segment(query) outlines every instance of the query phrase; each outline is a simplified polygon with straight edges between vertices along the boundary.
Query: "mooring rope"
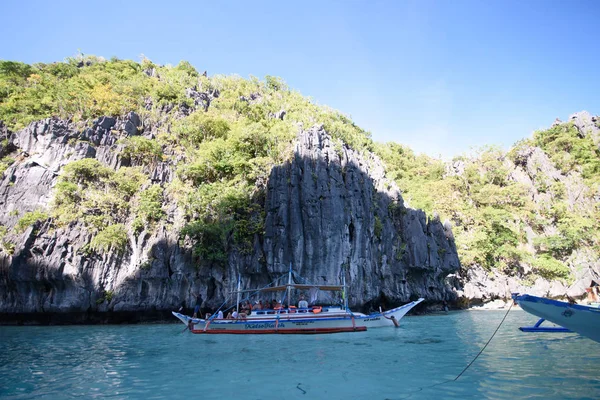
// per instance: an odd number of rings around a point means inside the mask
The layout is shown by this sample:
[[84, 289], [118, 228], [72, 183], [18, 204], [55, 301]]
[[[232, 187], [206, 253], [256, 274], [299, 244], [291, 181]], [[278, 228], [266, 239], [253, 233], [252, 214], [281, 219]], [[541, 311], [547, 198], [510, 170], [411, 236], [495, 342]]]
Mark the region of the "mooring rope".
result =
[[488, 345], [494, 337], [504, 322], [514, 303], [514, 301], [511, 301], [511, 304], [505, 315], [500, 323], [490, 338], [481, 350], [475, 357], [463, 370], [453, 381], [459, 380], [458, 379], [475, 361], [483, 352]]
[[473, 359], [454, 379], [450, 379], [428, 386], [420, 387], [416, 390], [405, 397], [401, 397], [401, 399], [405, 399], [411, 397], [412, 395], [425, 389], [431, 388], [442, 385], [448, 383], [457, 381], [469, 368], [477, 359], [483, 352], [492, 340], [504, 322], [513, 306], [514, 302], [513, 300], [510, 306], [503, 318], [497, 327], [492, 335], [483, 347], [479, 352]]

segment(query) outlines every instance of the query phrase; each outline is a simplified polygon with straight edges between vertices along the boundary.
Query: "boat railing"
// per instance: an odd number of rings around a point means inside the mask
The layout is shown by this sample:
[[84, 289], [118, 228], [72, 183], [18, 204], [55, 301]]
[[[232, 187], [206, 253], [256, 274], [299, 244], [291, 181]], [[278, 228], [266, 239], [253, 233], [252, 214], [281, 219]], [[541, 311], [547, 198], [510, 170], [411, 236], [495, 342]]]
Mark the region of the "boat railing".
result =
[[[288, 314], [296, 314], [311, 313], [315, 313], [315, 310], [312, 306], [308, 308], [295, 308], [287, 309], [281, 308], [283, 309], [270, 309], [252, 310], [251, 315], [265, 315]], [[316, 312], [317, 313], [329, 312], [329, 308], [321, 307], [319, 312]]]

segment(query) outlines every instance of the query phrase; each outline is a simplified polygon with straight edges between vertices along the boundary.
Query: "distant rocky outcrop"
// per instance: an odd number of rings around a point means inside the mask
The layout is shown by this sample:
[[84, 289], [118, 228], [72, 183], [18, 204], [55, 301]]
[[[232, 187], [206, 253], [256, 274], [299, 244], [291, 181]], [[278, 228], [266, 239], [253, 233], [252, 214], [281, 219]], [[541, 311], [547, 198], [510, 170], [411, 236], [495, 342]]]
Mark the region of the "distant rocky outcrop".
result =
[[[521, 265], [522, 271], [511, 276], [495, 269], [486, 270], [480, 266], [470, 266], [465, 270], [449, 276], [448, 281], [456, 289], [460, 304], [464, 306], [477, 306], [496, 301], [494, 305], [501, 306], [510, 301], [511, 293], [527, 293], [544, 297], [563, 298], [569, 297], [582, 299], [586, 297], [586, 289], [592, 280], [600, 279], [600, 261], [595, 252], [587, 248], [574, 250], [565, 261], [573, 273], [573, 279], [568, 281], [560, 280], [549, 280], [538, 277], [532, 282], [523, 279], [532, 269], [524, 263]], [[598, 197], [594, 197], [594, 189], [587, 186], [580, 173], [565, 173], [558, 169], [547, 153], [539, 147], [529, 145], [516, 149], [513, 163], [507, 156], [503, 160], [503, 164], [508, 172], [509, 181], [517, 182], [527, 188], [528, 194], [535, 205], [541, 209], [550, 208], [557, 200], [556, 195], [547, 189], [557, 183], [564, 185], [564, 193], [561, 199], [570, 210], [592, 210], [597, 207]], [[584, 111], [570, 115], [568, 122], [555, 121], [553, 127], [572, 123], [582, 137], [591, 137], [596, 145], [600, 144], [599, 119]], [[446, 174], [462, 176], [465, 169], [464, 162], [459, 160], [447, 163]], [[527, 250], [533, 254], [535, 238], [540, 237], [528, 226], [524, 226]], [[560, 235], [559, 230], [555, 224], [550, 223], [541, 228], [544, 235]]]
[[585, 111], [572, 114], [569, 118], [569, 122], [573, 123], [579, 132], [582, 137], [590, 136], [595, 144], [600, 147], [600, 117], [596, 116], [592, 116], [589, 112]]

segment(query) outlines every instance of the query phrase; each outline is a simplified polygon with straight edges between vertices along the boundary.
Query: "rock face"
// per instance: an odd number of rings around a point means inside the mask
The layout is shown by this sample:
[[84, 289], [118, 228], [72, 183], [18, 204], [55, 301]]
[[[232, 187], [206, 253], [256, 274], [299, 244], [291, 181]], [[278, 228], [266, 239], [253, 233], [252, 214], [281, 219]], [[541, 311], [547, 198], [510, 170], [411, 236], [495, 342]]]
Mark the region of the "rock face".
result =
[[290, 261], [298, 273], [314, 283], [325, 284], [338, 284], [343, 273], [350, 288], [350, 305], [359, 306], [383, 300], [395, 303], [422, 296], [432, 300], [452, 300], [455, 293], [443, 283], [445, 276], [460, 267], [453, 241], [439, 220], [428, 221], [422, 211], [405, 208], [398, 188], [385, 178], [382, 163], [372, 155], [365, 157], [346, 147], [336, 150], [329, 136], [321, 128], [315, 127], [300, 135], [293, 160], [287, 164], [273, 169], [268, 185], [266, 204], [266, 230], [263, 246], [267, 268], [271, 271], [285, 272]]
[[588, 111], [583, 111], [571, 115], [569, 118], [569, 121], [574, 124], [577, 129], [582, 137], [590, 136], [594, 143], [598, 146], [600, 151], [600, 118], [597, 116], [592, 116]]
[[[382, 164], [376, 157], [357, 153], [347, 147], [336, 145], [322, 128], [316, 127], [299, 133], [293, 158], [287, 163], [273, 168], [262, 202], [265, 212], [265, 234], [255, 236], [253, 254], [245, 255], [230, 251], [225, 269], [194, 260], [188, 247], [179, 242], [178, 231], [185, 223], [182, 212], [167, 195], [163, 207], [167, 218], [152, 232], [128, 233], [130, 243], [125, 253], [89, 254], [82, 250], [93, 236], [80, 222], [56, 229], [50, 220], [35, 224], [21, 234], [11, 234], [15, 250], [0, 252], [0, 319], [1, 323], [56, 322], [136, 321], [169, 318], [169, 312], [183, 304], [192, 308], [193, 293], [202, 293], [208, 307], [218, 307], [235, 287], [237, 274], [241, 274], [245, 287], [258, 288], [286, 272], [291, 262], [295, 272], [311, 283], [340, 283], [344, 274], [349, 288], [349, 301], [352, 306], [366, 309], [381, 305], [390, 306], [421, 296], [433, 301], [454, 300], [455, 292], [444, 282], [447, 275], [458, 270], [460, 265], [451, 232], [436, 219], [428, 221], [423, 212], [405, 207], [398, 188], [385, 178]], [[54, 188], [62, 167], [73, 160], [95, 158], [114, 169], [131, 164], [121, 157], [118, 136], [130, 136], [152, 131], [151, 127], [144, 128], [138, 116], [131, 113], [122, 119], [100, 118], [82, 132], [66, 121], [53, 118], [37, 122], [11, 136], [11, 144], [21, 151], [17, 161], [6, 170], [0, 184], [0, 224], [12, 228], [24, 213], [38, 209], [49, 210]], [[173, 177], [174, 165], [161, 162], [146, 168], [154, 183], [167, 184]]]
[[[126, 254], [89, 255], [81, 250], [93, 237], [82, 224], [74, 223], [65, 228], [55, 229], [47, 222], [30, 227], [23, 234], [12, 237], [15, 247], [12, 255], [2, 252], [0, 262], [0, 321], [13, 322], [27, 320], [42, 322], [57, 321], [72, 322], [112, 321], [161, 317], [160, 311], [179, 303], [181, 297], [177, 289], [178, 279], [168, 279], [174, 272], [170, 264], [190, 265], [190, 257], [176, 246], [177, 237], [161, 228], [151, 234], [144, 232], [138, 237], [129, 236], [131, 244]], [[33, 123], [11, 137], [13, 145], [22, 151], [17, 161], [7, 169], [0, 185], [0, 206], [4, 211], [0, 217], [0, 223], [6, 227], [13, 227], [24, 213], [39, 209], [48, 210], [52, 196], [52, 190], [62, 167], [71, 161], [84, 158], [95, 158], [116, 169], [129, 161], [119, 157], [119, 147], [111, 130], [122, 130], [125, 134], [136, 133], [139, 120], [134, 113], [121, 120], [106, 117], [95, 120], [91, 127], [79, 132], [67, 122], [57, 119], [49, 119]], [[140, 269], [141, 263], [149, 258], [154, 259], [158, 271]], [[158, 164], [152, 172], [164, 170], [166, 166]], [[132, 313], [140, 310], [147, 313]]]

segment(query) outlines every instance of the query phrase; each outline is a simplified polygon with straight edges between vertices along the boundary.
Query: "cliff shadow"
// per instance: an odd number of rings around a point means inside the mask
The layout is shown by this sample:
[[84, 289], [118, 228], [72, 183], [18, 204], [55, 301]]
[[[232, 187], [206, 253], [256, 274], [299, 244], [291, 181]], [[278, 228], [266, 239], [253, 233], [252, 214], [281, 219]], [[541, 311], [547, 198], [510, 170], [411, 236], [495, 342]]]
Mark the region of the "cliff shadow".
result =
[[[270, 277], [285, 274], [291, 263], [293, 271], [312, 284], [340, 284], [344, 275], [349, 289], [349, 305], [369, 311], [381, 306], [389, 308], [422, 297], [431, 302], [453, 301], [456, 295], [445, 281], [445, 276], [459, 269], [459, 261], [451, 232], [437, 219], [428, 220], [424, 212], [405, 207], [400, 191], [393, 182], [386, 179], [381, 161], [370, 153], [360, 153], [345, 146], [336, 145], [323, 128], [315, 127], [300, 134], [292, 159], [272, 169], [267, 185], [265, 201], [265, 230], [262, 247], [265, 269]], [[268, 281], [263, 277], [254, 287]]]

